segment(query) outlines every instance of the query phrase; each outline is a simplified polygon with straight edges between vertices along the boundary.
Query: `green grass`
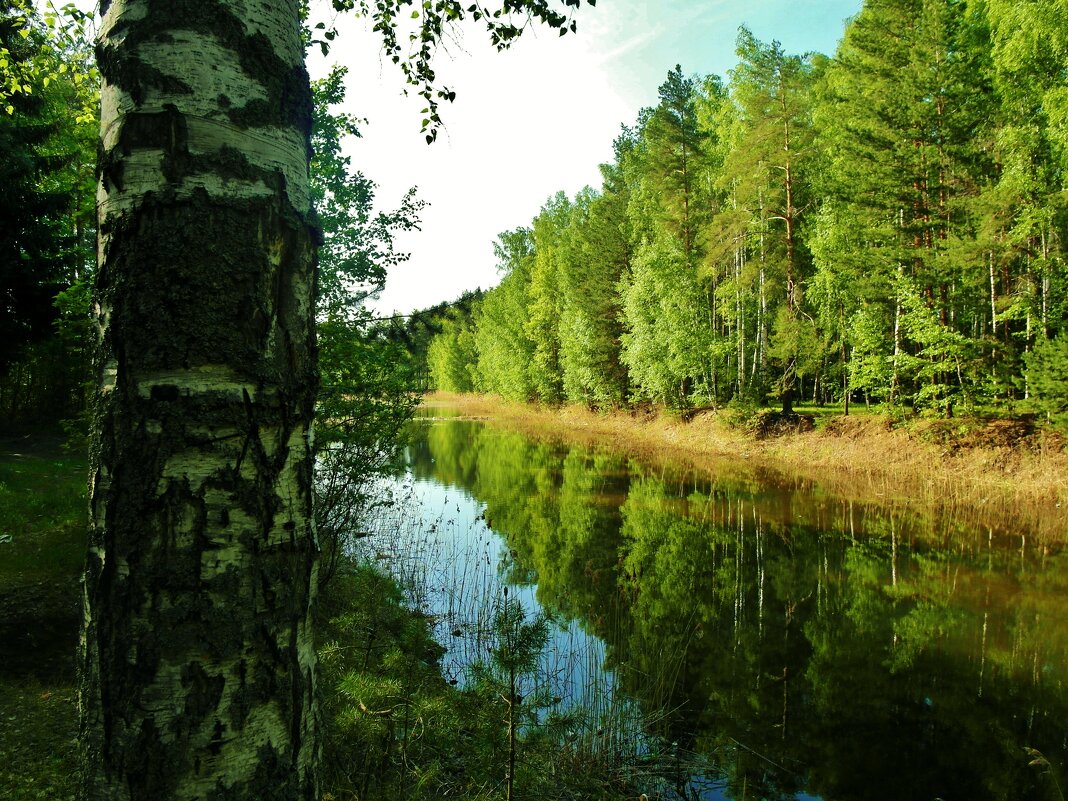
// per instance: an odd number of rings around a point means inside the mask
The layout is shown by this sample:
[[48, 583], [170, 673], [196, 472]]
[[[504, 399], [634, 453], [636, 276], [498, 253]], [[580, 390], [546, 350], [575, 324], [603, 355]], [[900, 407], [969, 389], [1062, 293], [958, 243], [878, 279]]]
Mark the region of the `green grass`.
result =
[[0, 454], [0, 798], [21, 801], [65, 801], [74, 797], [76, 782], [76, 750], [77, 718], [74, 681], [74, 662], [79, 616], [79, 577], [84, 557], [86, 529], [85, 459], [61, 455], [57, 452]]
[[86, 466], [84, 458], [0, 455], [0, 588], [16, 583], [63, 577], [78, 577], [84, 556], [86, 505]]
[[35, 678], [12, 680], [0, 677], [0, 799], [15, 801], [68, 801], [75, 796], [77, 781], [77, 716], [75, 690], [69, 682], [43, 683]]

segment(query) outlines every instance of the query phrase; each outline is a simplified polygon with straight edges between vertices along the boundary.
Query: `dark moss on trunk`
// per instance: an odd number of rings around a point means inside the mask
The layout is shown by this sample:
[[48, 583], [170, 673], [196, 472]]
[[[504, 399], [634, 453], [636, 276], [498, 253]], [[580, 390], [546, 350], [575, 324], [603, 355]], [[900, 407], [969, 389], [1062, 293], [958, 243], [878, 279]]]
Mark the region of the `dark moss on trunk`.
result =
[[[162, 370], [202, 364], [236, 365], [247, 378], [307, 386], [312, 374], [286, 379], [295, 367], [310, 360], [309, 341], [292, 337], [292, 315], [306, 313], [298, 299], [296, 282], [307, 280], [307, 268], [299, 263], [310, 258], [310, 238], [303, 222], [273, 201], [220, 202], [200, 190], [189, 200], [148, 199], [140, 212], [108, 226], [110, 257], [103, 263], [98, 288], [100, 299], [113, 307], [112, 318], [104, 343], [104, 355], [143, 370]], [[281, 251], [282, 261], [276, 270], [270, 265], [271, 251]], [[265, 240], [260, 232], [271, 232], [275, 241]]]

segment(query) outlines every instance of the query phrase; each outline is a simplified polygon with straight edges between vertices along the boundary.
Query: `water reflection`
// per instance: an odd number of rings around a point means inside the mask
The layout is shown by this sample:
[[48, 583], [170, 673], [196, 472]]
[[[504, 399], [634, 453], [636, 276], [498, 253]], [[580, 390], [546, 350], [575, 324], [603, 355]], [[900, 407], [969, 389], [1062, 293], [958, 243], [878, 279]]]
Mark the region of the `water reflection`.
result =
[[[476, 423], [457, 421], [418, 426], [409, 450], [409, 472], [420, 481], [461, 489], [484, 505], [484, 522], [502, 537], [510, 578], [521, 585], [536, 577], [538, 602], [605, 644], [604, 666], [650, 718], [664, 742], [707, 755], [716, 763], [715, 789], [699, 794], [705, 798], [944, 799], [1056, 799], [1068, 749], [1068, 551], [1029, 544], [1025, 535], [964, 527], [952, 520], [923, 520], [899, 511], [822, 496], [818, 490], [740, 468], [709, 476], [646, 470], [621, 456], [537, 442]], [[1030, 762], [1024, 747], [1039, 749], [1052, 764], [1052, 776]]]

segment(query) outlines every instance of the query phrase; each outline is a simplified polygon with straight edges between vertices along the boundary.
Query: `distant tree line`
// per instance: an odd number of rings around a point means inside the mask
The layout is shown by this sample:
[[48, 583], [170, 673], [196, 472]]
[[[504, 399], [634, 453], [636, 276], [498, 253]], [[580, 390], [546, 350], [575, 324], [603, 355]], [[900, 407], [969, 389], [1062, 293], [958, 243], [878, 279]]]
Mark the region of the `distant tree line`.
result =
[[1068, 420], [1068, 274], [1065, 264], [1068, 144], [1068, 2], [1017, 3], [1006, 0], [869, 0], [848, 25], [835, 57], [789, 54], [741, 29], [737, 41], [738, 65], [727, 78], [688, 78], [678, 66], [668, 73], [655, 108], [647, 108], [615, 141], [613, 163], [602, 165], [603, 187], [551, 198], [530, 225], [501, 234], [496, 249], [502, 280], [469, 313], [454, 313], [427, 349], [431, 376], [440, 390], [493, 392], [515, 400], [611, 407], [646, 401], [677, 409], [730, 403], [875, 402], [911, 406], [941, 414], [1018, 404]]

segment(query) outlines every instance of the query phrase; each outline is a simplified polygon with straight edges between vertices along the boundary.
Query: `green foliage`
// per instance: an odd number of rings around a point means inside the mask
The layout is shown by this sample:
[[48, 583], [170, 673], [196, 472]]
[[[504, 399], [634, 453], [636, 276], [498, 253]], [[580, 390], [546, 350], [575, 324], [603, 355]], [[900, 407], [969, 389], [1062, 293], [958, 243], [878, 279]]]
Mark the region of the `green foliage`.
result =
[[[448, 318], [442, 324], [442, 331], [430, 340], [427, 353], [428, 365], [433, 386], [438, 390], [460, 393], [473, 391], [475, 387], [475, 367], [477, 360], [477, 353], [474, 330], [470, 314]], [[471, 311], [477, 314], [477, 307]]]
[[533, 361], [534, 344], [529, 335], [529, 315], [528, 298], [533, 247], [532, 232], [524, 227], [500, 234], [495, 250], [498, 258], [498, 268], [504, 275], [498, 287], [486, 295], [476, 318], [475, 342], [478, 355], [477, 369], [478, 389], [518, 401], [527, 401], [535, 398], [528, 367]]
[[[631, 275], [622, 292], [623, 308], [629, 330], [623, 334], [621, 359], [637, 387], [636, 396], [664, 404], [671, 408], [683, 408], [689, 405], [695, 392], [710, 392], [709, 363], [712, 342], [707, 323], [708, 310], [707, 297], [698, 284], [697, 276], [686, 264], [685, 251], [681, 243], [667, 239], [641, 247], [633, 265]], [[695, 377], [701, 382], [695, 386]]]
[[768, 356], [782, 366], [783, 373], [776, 382], [777, 396], [792, 390], [798, 378], [817, 374], [822, 365], [823, 349], [813, 320], [806, 315], [797, 313], [784, 304], [779, 310], [773, 326], [771, 340], [768, 350]]
[[619, 285], [623, 330], [620, 339], [620, 360], [628, 369], [633, 398], [660, 402], [672, 408], [683, 408], [697, 401], [716, 400], [714, 367], [718, 342], [712, 326], [714, 289], [699, 269], [705, 249], [702, 231], [715, 204], [708, 193], [708, 149], [716, 141], [698, 113], [717, 103], [723, 90], [713, 81], [700, 87], [676, 65], [659, 89], [660, 104], [643, 115], [633, 150], [624, 157], [623, 170], [632, 187], [628, 209], [633, 254], [629, 273], [622, 276]]
[[3, 34], [0, 38], [0, 110], [12, 116], [19, 111], [19, 101], [41, 93], [55, 83], [66, 84], [73, 101], [67, 112], [74, 110], [73, 122], [78, 125], [95, 122], [98, 118], [95, 100], [98, 94], [99, 77], [91, 62], [91, 54], [85, 44], [93, 38], [89, 29], [92, 15], [79, 9], [74, 3], [68, 3], [59, 8], [50, 0], [38, 12], [30, 0], [7, 0], [2, 5], [4, 12]]
[[[433, 63], [438, 47], [452, 35], [455, 28], [468, 18], [485, 26], [493, 46], [499, 50], [508, 49], [535, 20], [562, 35], [578, 30], [570, 9], [580, 7], [582, 0], [563, 0], [567, 13], [555, 10], [549, 0], [503, 0], [499, 6], [478, 4], [468, 5], [460, 0], [440, 0], [435, 3], [415, 4], [410, 0], [331, 0], [335, 11], [349, 11], [371, 20], [373, 30], [381, 35], [384, 53], [401, 71], [407, 84], [417, 89], [417, 94], [424, 102], [422, 126], [428, 144], [435, 141], [442, 122], [439, 112], [440, 101], [453, 102], [457, 92], [440, 84]], [[338, 32], [332, 23], [316, 23], [308, 43], [318, 45], [325, 57]], [[585, 0], [592, 7], [597, 0]]]
[[683, 76], [680, 65], [676, 65], [658, 91], [660, 102], [645, 118], [630, 167], [637, 183], [632, 212], [640, 219], [632, 225], [637, 238], [655, 238], [666, 235], [678, 242], [688, 268], [694, 268], [699, 258], [699, 230], [709, 208], [703, 188], [702, 164], [707, 133], [698, 123], [698, 90], [695, 80]]
[[418, 214], [423, 205], [410, 190], [396, 211], [375, 211], [375, 184], [361, 173], [352, 171], [350, 158], [342, 154], [344, 137], [358, 134], [357, 119], [331, 109], [345, 99], [344, 70], [336, 67], [312, 87], [315, 104], [312, 137], [314, 153], [310, 169], [311, 195], [324, 238], [318, 253], [317, 340], [321, 389], [316, 412], [316, 523], [324, 553], [322, 572], [328, 579], [336, 569], [347, 542], [358, 533], [359, 521], [372, 500], [367, 487], [390, 465], [402, 441], [402, 431], [416, 403], [408, 373], [395, 367], [404, 361], [405, 350], [362, 304], [384, 286], [387, 270], [408, 257], [394, 249], [395, 234], [418, 228]]
[[[626, 212], [629, 193], [618, 165], [602, 165], [603, 194], [586, 189], [576, 198], [564, 238], [566, 256], [562, 264], [560, 280], [563, 309], [559, 323], [561, 380], [567, 401], [602, 408], [619, 407], [625, 402], [628, 388], [627, 372], [620, 360], [619, 342], [623, 332], [621, 300], [616, 289], [629, 267], [630, 256]], [[632, 144], [622, 136], [616, 143], [616, 152], [622, 152]]]
[[1068, 429], [1068, 334], [1063, 333], [1052, 339], [1040, 340], [1025, 358], [1027, 384], [1032, 397], [1030, 404], [1057, 426], [1063, 429]]
[[549, 200], [533, 222], [533, 254], [526, 300], [527, 306], [526, 336], [534, 346], [528, 368], [532, 388], [539, 401], [551, 404], [561, 402], [563, 395], [560, 359], [561, 339], [559, 326], [563, 305], [561, 286], [566, 255], [562, 240], [572, 206], [562, 191]]
[[820, 356], [813, 331], [806, 325], [801, 285], [810, 270], [800, 233], [810, 206], [808, 195], [814, 140], [812, 117], [815, 72], [811, 55], [787, 55], [778, 42], [761, 43], [744, 27], [740, 29], [736, 49], [741, 63], [731, 72], [731, 94], [738, 110], [732, 144], [724, 162], [724, 174], [731, 176], [732, 204], [749, 215], [745, 226], [750, 238], [760, 237], [754, 244], [763, 282], [772, 281], [782, 295], [766, 354], [779, 367], [775, 393], [781, 397], [785, 411], [793, 399], [798, 378], [809, 371], [799, 361], [818, 362]]
[[359, 136], [359, 119], [331, 108], [344, 102], [346, 69], [335, 65], [326, 77], [314, 82], [312, 89], [315, 102], [312, 137], [313, 155], [310, 166], [312, 201], [324, 238], [318, 250], [319, 268], [319, 292], [317, 312], [321, 318], [341, 318], [352, 322], [364, 314], [361, 303], [382, 290], [389, 269], [407, 260], [408, 254], [396, 250], [393, 243], [397, 234], [419, 229], [419, 212], [425, 204], [416, 198], [414, 187], [405, 194], [398, 209], [388, 212], [374, 209], [375, 184], [361, 172], [353, 172], [350, 157], [342, 154], [345, 136]]
[[8, 3], [0, 25], [0, 84], [13, 79], [19, 90], [0, 91], [0, 150], [5, 154], [0, 169], [0, 182], [5, 187], [0, 202], [0, 291], [5, 311], [0, 317], [0, 416], [6, 426], [51, 420], [76, 413], [84, 404], [89, 367], [88, 286], [92, 279], [94, 256], [97, 79], [82, 15], [61, 20], [53, 10], [39, 18], [21, 3]]
[[402, 358], [395, 362], [394, 370], [412, 392], [423, 392], [432, 389], [429, 369], [428, 354], [431, 341], [443, 331], [446, 321], [456, 318], [466, 319], [474, 315], [485, 294], [479, 289], [465, 292], [454, 301], [439, 303], [429, 308], [417, 311], [409, 315], [396, 315], [377, 322], [375, 329], [379, 335], [403, 350]]

